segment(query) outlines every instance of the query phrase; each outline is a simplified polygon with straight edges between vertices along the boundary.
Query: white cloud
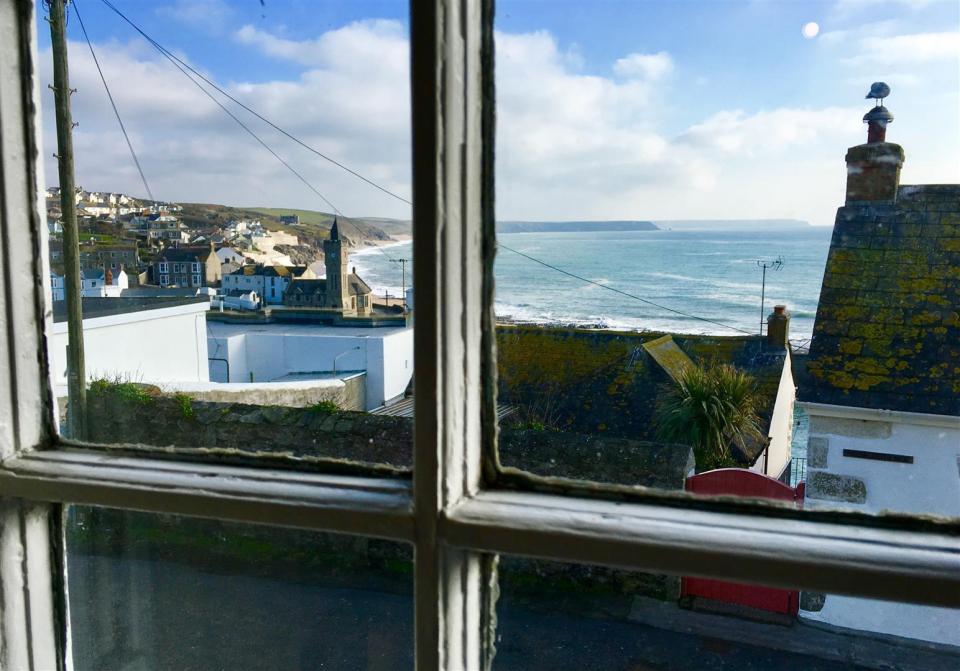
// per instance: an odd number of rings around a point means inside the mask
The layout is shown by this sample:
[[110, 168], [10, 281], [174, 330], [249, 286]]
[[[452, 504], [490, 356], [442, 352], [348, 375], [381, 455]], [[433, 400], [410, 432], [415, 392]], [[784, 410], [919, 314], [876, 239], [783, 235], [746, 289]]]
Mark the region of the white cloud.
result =
[[860, 129], [862, 112], [857, 108], [834, 108], [819, 109], [785, 108], [759, 112], [749, 115], [741, 110], [722, 111], [691, 127], [678, 138], [679, 142], [703, 148], [708, 148], [750, 156], [769, 154], [800, 145], [808, 145], [826, 140], [840, 141]]
[[618, 59], [614, 64], [614, 71], [618, 76], [626, 78], [638, 78], [650, 80], [657, 80], [670, 73], [674, 66], [673, 60], [667, 52], [662, 51], [654, 54], [633, 53], [623, 58]]
[[[843, 151], [863, 139], [862, 108], [788, 107], [757, 111], [711, 107], [680, 130], [668, 131], [673, 101], [672, 58], [666, 53], [624, 55], [605, 76], [585, 72], [577, 48], [562, 48], [548, 32], [497, 33], [497, 203], [499, 216], [512, 219], [800, 217], [825, 225], [844, 196]], [[234, 95], [307, 142], [409, 199], [410, 195], [409, 64], [407, 37], [399, 22], [367, 21], [347, 25], [309, 40], [292, 41], [246, 25], [233, 38], [269, 56], [302, 65], [296, 78], [220, 84]], [[103, 67], [154, 191], [163, 199], [326, 209], [318, 199], [142, 41], [96, 45]], [[74, 97], [78, 182], [87, 188], [143, 192], [85, 46], [71, 43], [71, 77], [79, 93]], [[410, 209], [302, 150], [269, 128], [237, 112], [346, 214], [408, 217]], [[53, 143], [52, 98], [43, 94], [46, 142]], [[912, 160], [904, 167], [929, 180], [930, 162]], [[41, 55], [43, 83], [49, 82], [49, 53]], [[45, 161], [47, 180], [56, 183], [56, 163]], [[899, 121], [917, 117], [916, 111], [896, 109]], [[898, 134], [913, 127], [898, 121]], [[904, 142], [911, 153], [919, 144]], [[947, 171], [937, 181], [955, 178]]]
[[172, 18], [195, 27], [205, 28], [211, 31], [220, 29], [224, 21], [232, 16], [234, 12], [233, 8], [222, 0], [176, 0], [172, 4], [162, 6], [156, 9], [158, 14]]
[[960, 32], [938, 32], [928, 33], [906, 34], [882, 37], [878, 36], [863, 37], [858, 42], [858, 47], [853, 55], [844, 60], [849, 65], [874, 65], [888, 67], [927, 63], [934, 61], [952, 59], [955, 63], [960, 57]]
[[235, 37], [240, 43], [252, 46], [273, 57], [291, 61], [305, 65], [354, 71], [377, 71], [409, 60], [407, 34], [400, 22], [389, 20], [366, 20], [349, 24], [344, 27], [326, 32], [316, 39], [299, 41], [281, 38], [247, 24], [235, 32]]

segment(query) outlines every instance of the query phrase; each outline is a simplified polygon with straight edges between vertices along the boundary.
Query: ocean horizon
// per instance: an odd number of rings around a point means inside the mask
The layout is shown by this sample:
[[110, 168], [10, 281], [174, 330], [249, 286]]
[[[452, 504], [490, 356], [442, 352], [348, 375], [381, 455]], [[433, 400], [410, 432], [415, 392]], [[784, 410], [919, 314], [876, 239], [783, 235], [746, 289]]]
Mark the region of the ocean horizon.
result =
[[[495, 310], [498, 318], [520, 322], [640, 331], [644, 330], [729, 335], [760, 332], [762, 273], [756, 261], [784, 260], [780, 270], [768, 270], [763, 315], [770, 314], [774, 305], [786, 305], [791, 315], [791, 339], [803, 340], [811, 337], [832, 227], [735, 230], [710, 230], [705, 223], [704, 228], [679, 230], [500, 233], [496, 267]], [[378, 296], [401, 294], [401, 265], [390, 260], [411, 257], [412, 245], [409, 240], [350, 252], [350, 261]], [[536, 262], [512, 250], [595, 282], [587, 283]], [[409, 287], [413, 277], [408, 264], [406, 282]], [[631, 294], [633, 299], [604, 287]]]

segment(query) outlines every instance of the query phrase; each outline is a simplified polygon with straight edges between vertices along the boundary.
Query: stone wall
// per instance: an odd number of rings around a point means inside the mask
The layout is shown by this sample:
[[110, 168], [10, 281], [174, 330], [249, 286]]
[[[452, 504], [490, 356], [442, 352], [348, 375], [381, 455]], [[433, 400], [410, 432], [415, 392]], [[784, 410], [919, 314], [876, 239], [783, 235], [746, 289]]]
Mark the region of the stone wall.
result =
[[[91, 442], [136, 444], [190, 448], [214, 448], [246, 454], [267, 453], [300, 457], [319, 457], [408, 468], [412, 462], [412, 424], [409, 419], [349, 411], [331, 411], [333, 407], [322, 404], [301, 408], [192, 400], [186, 395], [163, 395], [158, 389], [133, 385], [119, 385], [100, 389], [91, 388], [88, 398], [88, 411]], [[126, 391], [127, 387], [141, 389], [140, 394]]]
[[[212, 448], [249, 455], [265, 453], [290, 456], [328, 458], [361, 463], [384, 464], [406, 470], [412, 466], [413, 422], [408, 418], [349, 411], [333, 411], [333, 407], [323, 404], [307, 407], [267, 406], [194, 400], [185, 395], [166, 395], [155, 387], [125, 384], [93, 386], [88, 394], [90, 441], [109, 444], [121, 443], [186, 448]], [[500, 453], [503, 464], [541, 475], [589, 480], [598, 482], [682, 489], [686, 475], [693, 469], [693, 456], [690, 447], [644, 442], [608, 436], [595, 436], [563, 432], [506, 429], [501, 432]]]

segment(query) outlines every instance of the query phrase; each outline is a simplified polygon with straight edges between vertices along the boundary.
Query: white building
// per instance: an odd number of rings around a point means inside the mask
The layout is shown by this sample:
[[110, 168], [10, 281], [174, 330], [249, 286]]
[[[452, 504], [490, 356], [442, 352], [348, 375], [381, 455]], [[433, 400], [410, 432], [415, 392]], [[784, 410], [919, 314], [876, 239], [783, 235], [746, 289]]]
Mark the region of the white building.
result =
[[413, 330], [405, 327], [364, 328], [360, 327], [340, 327], [306, 324], [264, 324], [250, 325], [209, 322], [210, 380], [218, 382], [265, 382], [328, 377], [333, 373], [366, 372], [366, 409], [370, 410], [402, 397], [411, 381], [413, 369]]
[[[805, 380], [801, 383], [800, 400], [810, 417], [805, 508], [842, 508], [870, 514], [901, 513], [957, 519], [960, 515], [960, 353], [956, 299], [960, 292], [960, 275], [949, 273], [949, 250], [960, 249], [960, 229], [950, 221], [960, 220], [960, 185], [899, 186], [899, 168], [904, 158], [901, 146], [880, 141], [848, 150], [847, 202], [838, 212], [822, 287]], [[867, 600], [837, 595], [803, 595], [801, 617], [837, 626], [960, 646], [960, 610]]]
[[129, 288], [129, 278], [124, 269], [112, 270], [105, 274], [104, 270], [87, 270], [81, 272], [81, 296], [86, 297], [119, 297], [122, 291]]
[[216, 254], [221, 263], [221, 264], [232, 263], [238, 266], [244, 265], [246, 258], [243, 254], [230, 247], [225, 246], [216, 250]]
[[[207, 355], [206, 313], [210, 305], [205, 298], [165, 299], [116, 298], [107, 300], [85, 299], [83, 324], [86, 372], [88, 381], [102, 378], [149, 383], [182, 382], [209, 382]], [[68, 339], [65, 307], [54, 307], [54, 321], [50, 346], [52, 374], [59, 396], [66, 396], [66, 351]]]
[[54, 272], [50, 272], [50, 276], [52, 299], [54, 301], [61, 301], [65, 300], [65, 277]]
[[211, 300], [211, 308], [222, 308], [238, 310], [257, 310], [260, 305], [260, 297], [256, 291], [252, 290], [233, 290], [225, 294], [214, 296]]
[[293, 279], [315, 279], [315, 274], [305, 266], [270, 266], [247, 264], [228, 274], [224, 274], [221, 278], [221, 285], [225, 294], [238, 290], [247, 291], [257, 291], [267, 304], [282, 304], [284, 294]]

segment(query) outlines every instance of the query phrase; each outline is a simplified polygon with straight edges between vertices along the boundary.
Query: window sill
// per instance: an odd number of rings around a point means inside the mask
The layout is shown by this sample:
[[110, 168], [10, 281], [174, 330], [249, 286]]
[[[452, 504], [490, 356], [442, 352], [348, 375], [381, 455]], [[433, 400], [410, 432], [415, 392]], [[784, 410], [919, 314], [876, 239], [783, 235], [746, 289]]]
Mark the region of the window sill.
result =
[[119, 456], [87, 450], [58, 450], [38, 451], [6, 460], [0, 473], [0, 490], [4, 495], [42, 501], [96, 505], [358, 534], [403, 541], [413, 541], [410, 482], [392, 479], [296, 472], [215, 464], [189, 463]]
[[651, 504], [632, 504], [506, 491], [487, 491], [463, 503], [443, 519], [440, 532], [449, 544], [478, 550], [667, 573], [722, 578], [780, 586], [960, 608], [960, 536], [932, 531], [910, 531], [751, 514], [694, 510]]

